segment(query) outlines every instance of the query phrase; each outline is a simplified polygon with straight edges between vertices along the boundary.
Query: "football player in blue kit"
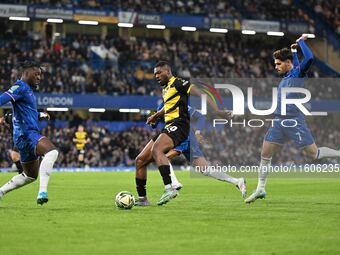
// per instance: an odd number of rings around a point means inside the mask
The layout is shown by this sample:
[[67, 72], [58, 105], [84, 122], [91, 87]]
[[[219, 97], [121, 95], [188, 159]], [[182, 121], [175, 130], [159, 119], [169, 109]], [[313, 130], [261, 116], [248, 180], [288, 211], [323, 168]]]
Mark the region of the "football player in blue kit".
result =
[[[311, 160], [315, 160], [325, 158], [340, 157], [340, 151], [325, 147], [317, 147], [310, 130], [307, 125], [304, 114], [300, 111], [296, 105], [288, 105], [286, 111], [286, 115], [282, 115], [281, 110], [281, 92], [283, 88], [290, 87], [304, 87], [303, 82], [307, 77], [307, 72], [313, 63], [313, 54], [306, 44], [307, 35], [303, 35], [296, 40], [296, 44], [291, 45], [291, 49], [286, 48], [273, 52], [275, 68], [279, 75], [283, 76], [278, 88], [278, 107], [274, 113], [275, 117], [274, 124], [270, 127], [265, 136], [262, 147], [260, 167], [259, 169], [258, 184], [255, 192], [245, 199], [246, 204], [256, 201], [254, 200], [265, 198], [266, 194], [265, 190], [266, 180], [273, 156], [287, 140], [293, 140], [296, 146], [303, 151], [306, 156]], [[297, 45], [301, 49], [304, 59], [300, 62], [296, 53]], [[286, 98], [294, 99], [300, 96], [296, 93], [289, 93]], [[286, 125], [281, 124], [284, 119], [286, 121]], [[292, 121], [291, 125], [287, 123]]]
[[[22, 64], [22, 74], [20, 79], [16, 81], [12, 87], [7, 91], [0, 95], [0, 107], [9, 102], [12, 104], [13, 120], [13, 140], [15, 147], [19, 150], [23, 171], [22, 173], [15, 176], [7, 183], [0, 188], [0, 199], [7, 193], [30, 183], [36, 180], [40, 171], [40, 186], [37, 199], [37, 203], [41, 205], [48, 202], [47, 188], [51, 172], [54, 164], [58, 156], [58, 151], [48, 138], [41, 135], [40, 132], [36, 99], [33, 90], [37, 89], [41, 81], [42, 69], [37, 63], [27, 61]], [[38, 157], [43, 157], [41, 164]]]
[[[20, 175], [23, 171], [22, 165], [20, 159], [20, 155], [18, 149], [13, 145], [11, 149], [9, 151], [10, 157], [12, 161], [16, 166], [18, 172]], [[0, 124], [1, 124], [8, 128], [10, 133], [13, 141], [13, 126], [12, 119], [13, 115], [11, 112], [7, 112], [3, 117], [0, 117]], [[45, 112], [39, 112], [39, 119], [45, 119], [49, 120], [50, 118], [49, 114]]]

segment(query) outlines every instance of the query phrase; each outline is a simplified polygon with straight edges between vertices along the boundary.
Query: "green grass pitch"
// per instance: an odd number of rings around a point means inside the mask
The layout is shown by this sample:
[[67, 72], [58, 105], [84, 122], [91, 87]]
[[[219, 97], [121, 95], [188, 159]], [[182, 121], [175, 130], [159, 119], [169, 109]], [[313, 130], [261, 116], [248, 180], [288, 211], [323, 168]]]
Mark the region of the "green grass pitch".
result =
[[[59, 255], [114, 254], [172, 254], [210, 254], [340, 254], [340, 179], [269, 179], [267, 189], [267, 200], [260, 200], [250, 205], [244, 204], [239, 192], [231, 185], [208, 178], [191, 178], [189, 172], [178, 172], [178, 177], [184, 185], [179, 197], [162, 207], [155, 205], [162, 192], [162, 185], [159, 173], [151, 170], [148, 177], [148, 194], [153, 206], [146, 208], [132, 208], [132, 210], [119, 210], [115, 208], [113, 200], [116, 193], [123, 190], [132, 191], [135, 195], [134, 172], [54, 173], [50, 182], [49, 194], [50, 202], [45, 206], [36, 206], [35, 199], [38, 188], [38, 182], [8, 194], [0, 203], [0, 255], [25, 254]], [[0, 174], [0, 184], [5, 183], [13, 174]], [[255, 188], [257, 179], [251, 179], [247, 181], [249, 191]]]

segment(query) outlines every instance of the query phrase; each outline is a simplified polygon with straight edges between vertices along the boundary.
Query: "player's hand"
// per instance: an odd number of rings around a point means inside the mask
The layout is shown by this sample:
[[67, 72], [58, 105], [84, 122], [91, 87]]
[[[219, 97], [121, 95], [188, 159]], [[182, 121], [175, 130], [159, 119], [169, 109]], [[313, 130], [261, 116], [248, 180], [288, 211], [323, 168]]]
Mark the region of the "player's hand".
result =
[[50, 115], [46, 112], [40, 112], [40, 117], [41, 119], [45, 119], [50, 120]]
[[158, 117], [157, 113], [155, 113], [153, 114], [147, 118], [147, 120], [146, 124], [151, 125], [155, 124], [158, 118]]
[[8, 128], [9, 128], [9, 124], [6, 122], [4, 117], [0, 117], [0, 125], [3, 125], [7, 127]]
[[303, 34], [295, 41], [298, 42], [301, 40], [307, 40], [308, 38], [309, 37], [305, 34]]
[[295, 43], [290, 46], [291, 50], [296, 50], [298, 48], [298, 44], [296, 43]]

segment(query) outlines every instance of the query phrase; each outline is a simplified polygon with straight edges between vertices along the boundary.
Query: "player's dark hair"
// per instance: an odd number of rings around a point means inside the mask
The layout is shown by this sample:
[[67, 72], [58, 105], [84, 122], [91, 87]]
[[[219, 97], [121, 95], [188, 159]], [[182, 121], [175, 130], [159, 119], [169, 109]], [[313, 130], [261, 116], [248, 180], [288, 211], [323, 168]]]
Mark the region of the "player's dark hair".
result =
[[41, 68], [40, 64], [36, 63], [38, 62], [30, 61], [25, 61], [21, 63], [20, 62], [19, 67], [23, 70], [30, 68]]
[[282, 61], [290, 60], [291, 62], [293, 59], [293, 58], [291, 50], [287, 48], [283, 48], [283, 49], [278, 50], [273, 53], [273, 57], [274, 59], [278, 59]]
[[163, 67], [167, 66], [167, 67], [171, 68], [169, 63], [166, 61], [160, 61], [154, 66], [157, 67]]

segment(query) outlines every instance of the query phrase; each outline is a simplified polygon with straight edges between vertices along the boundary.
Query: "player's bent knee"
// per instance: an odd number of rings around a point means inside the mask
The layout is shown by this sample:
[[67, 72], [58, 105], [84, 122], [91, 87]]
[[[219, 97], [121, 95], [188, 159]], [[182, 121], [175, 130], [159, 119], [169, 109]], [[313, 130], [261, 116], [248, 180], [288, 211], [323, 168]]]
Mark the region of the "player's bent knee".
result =
[[135, 159], [136, 164], [141, 165], [141, 166], [149, 164], [152, 160], [152, 156], [151, 151], [147, 153], [142, 153], [138, 154], [136, 158]]
[[136, 158], [135, 160], [135, 164], [137, 167], [141, 167], [141, 166], [145, 165], [145, 158], [144, 156], [139, 154]]
[[314, 145], [307, 147], [303, 150], [303, 154], [310, 160], [316, 160], [317, 158], [317, 154], [318, 150], [317, 146], [312, 146]]
[[317, 151], [307, 151], [306, 153], [305, 151], [305, 155], [311, 160], [316, 160], [317, 158]]
[[20, 160], [20, 155], [17, 153], [11, 153], [11, 160], [14, 162], [16, 162]]
[[52, 160], [56, 161], [58, 157], [59, 153], [57, 149], [54, 149], [50, 151], [45, 154], [45, 157], [48, 157]]
[[36, 179], [37, 181], [38, 175], [38, 171], [37, 173], [29, 172], [31, 173], [26, 173], [25, 175], [30, 178], [31, 178], [31, 180], [33, 183]]

